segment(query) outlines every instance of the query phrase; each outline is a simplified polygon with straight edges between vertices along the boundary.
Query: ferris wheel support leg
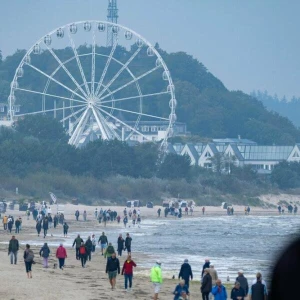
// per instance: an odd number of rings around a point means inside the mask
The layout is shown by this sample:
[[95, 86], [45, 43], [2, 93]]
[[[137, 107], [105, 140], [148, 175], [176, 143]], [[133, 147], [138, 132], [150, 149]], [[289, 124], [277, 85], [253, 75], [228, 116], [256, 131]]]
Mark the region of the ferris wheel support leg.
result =
[[88, 115], [90, 115], [90, 111], [91, 110], [87, 109], [86, 110], [83, 114], [81, 118], [72, 135], [69, 141], [69, 144], [77, 146], [76, 145], [76, 141], [78, 138], [79, 131], [80, 132], [82, 132], [84, 123], [86, 124], [87, 116]]
[[105, 125], [100, 121], [99, 117], [96, 112], [94, 108], [92, 107], [93, 114], [95, 118], [99, 129], [101, 134], [101, 136], [103, 140], [108, 140], [109, 138], [109, 136], [106, 130], [105, 129]]

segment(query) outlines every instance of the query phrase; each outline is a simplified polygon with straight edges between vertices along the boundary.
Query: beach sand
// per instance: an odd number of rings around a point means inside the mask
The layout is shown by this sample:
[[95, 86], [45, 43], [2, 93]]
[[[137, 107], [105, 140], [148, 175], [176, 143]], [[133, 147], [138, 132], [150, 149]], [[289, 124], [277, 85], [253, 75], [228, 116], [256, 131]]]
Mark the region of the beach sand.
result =
[[[151, 299], [153, 295], [153, 289], [149, 278], [150, 270], [139, 267], [139, 261], [144, 261], [148, 259], [146, 256], [140, 253], [132, 253], [132, 259], [136, 262], [137, 266], [134, 273], [133, 286], [133, 291], [125, 293], [124, 288], [124, 278], [120, 274], [117, 278], [116, 290], [112, 291], [110, 287], [105, 269], [106, 260], [101, 255], [98, 250], [93, 256], [91, 262], [87, 262], [87, 268], [82, 268], [80, 262], [75, 259], [75, 250], [71, 248], [67, 248], [68, 256], [65, 269], [63, 270], [53, 268], [54, 264], [57, 263], [55, 256], [56, 247], [50, 247], [52, 252], [50, 256], [48, 269], [42, 268], [42, 258], [39, 257], [40, 246], [34, 246], [35, 241], [42, 242], [47, 242], [50, 244], [54, 241], [59, 243], [59, 238], [48, 236], [44, 239], [36, 236], [35, 221], [26, 219], [23, 212], [15, 211], [7, 211], [7, 214], [11, 214], [16, 217], [21, 215], [23, 219], [23, 227], [21, 233], [16, 235], [21, 245], [18, 255], [18, 265], [11, 265], [9, 257], [7, 254], [8, 244], [12, 234], [0, 230], [0, 268], [1, 272], [0, 295], [0, 299], [49, 299], [53, 300], [58, 299], [83, 299], [87, 300], [98, 299]], [[105, 230], [102, 224], [98, 224], [93, 214], [96, 207], [80, 205], [76, 206], [68, 204], [64, 207], [66, 219], [70, 227], [70, 232], [76, 233], [84, 231]], [[27, 279], [23, 258], [24, 245], [27, 241], [31, 241], [33, 252], [34, 250], [36, 264], [33, 265], [33, 279]], [[165, 300], [173, 299], [172, 293], [175, 287], [178, 283], [178, 279], [172, 279], [170, 277], [165, 279], [158, 299]], [[215, 215], [227, 214], [219, 207], [206, 207], [206, 215], [202, 216], [201, 207], [195, 208], [194, 218]], [[201, 299], [199, 280], [191, 282], [190, 287], [191, 296], [190, 299]], [[142, 218], [149, 218], [153, 219], [157, 218], [157, 207], [150, 209], [142, 207], [141, 212]], [[77, 208], [81, 212], [86, 209], [89, 217], [87, 222], [76, 222], [73, 214]], [[257, 214], [273, 214], [277, 213], [275, 209], [269, 210], [254, 208], [250, 213]], [[244, 207], [235, 206], [235, 213], [244, 214]], [[113, 207], [112, 205], [111, 209], [116, 211], [122, 215], [123, 207]], [[56, 230], [61, 234], [61, 241], [63, 241], [61, 224]], [[123, 256], [120, 259], [121, 267], [127, 256]], [[117, 226], [121, 226], [115, 223], [109, 224], [106, 227]], [[56, 213], [56, 207], [52, 205], [52, 213]], [[199, 263], [198, 269], [203, 268]]]

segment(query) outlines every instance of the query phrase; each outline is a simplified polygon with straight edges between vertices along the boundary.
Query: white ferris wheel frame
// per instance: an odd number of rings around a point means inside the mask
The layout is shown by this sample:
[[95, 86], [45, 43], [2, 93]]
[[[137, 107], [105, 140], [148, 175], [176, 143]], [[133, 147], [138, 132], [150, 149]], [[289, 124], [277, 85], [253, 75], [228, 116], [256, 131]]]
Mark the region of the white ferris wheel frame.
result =
[[[176, 121], [175, 109], [177, 104], [174, 86], [171, 76], [166, 64], [156, 49], [141, 35], [129, 28], [119, 24], [112, 23], [107, 21], [91, 20], [85, 20], [66, 24], [55, 29], [43, 36], [27, 51], [16, 70], [11, 86], [10, 94], [8, 99], [9, 105], [9, 109], [8, 114], [11, 121], [23, 116], [35, 114], [43, 114], [49, 112], [63, 111], [62, 123], [75, 117], [75, 127], [70, 138], [69, 143], [73, 145], [78, 146], [79, 141], [90, 116], [94, 117], [101, 133], [102, 139], [121, 139], [119, 134], [115, 130], [109, 126], [106, 120], [110, 118], [128, 128], [130, 132], [126, 139], [127, 140], [135, 133], [143, 137], [146, 141], [150, 141], [148, 137], [143, 134], [137, 129], [141, 118], [143, 116], [168, 122], [165, 136], [160, 145], [160, 149], [165, 153], [167, 146], [167, 140], [173, 133], [173, 125]], [[142, 43], [124, 64], [113, 56], [114, 52], [118, 44], [118, 38], [112, 47], [109, 55], [96, 53], [96, 48], [97, 44], [95, 35], [100, 25], [104, 26], [104, 32], [109, 27], [115, 28], [117, 34], [121, 29], [126, 33], [130, 33], [132, 37], [136, 38], [135, 44]], [[42, 105], [42, 110], [23, 114], [15, 114], [14, 108], [15, 100], [15, 90], [41, 95], [43, 100]], [[171, 111], [168, 119], [163, 117], [143, 113], [142, 106], [143, 98], [154, 96], [163, 95], [164, 94], [171, 94], [169, 105]], [[18, 87], [18, 74], [23, 72], [23, 65], [27, 65], [48, 79], [43, 92], [35, 91]], [[90, 53], [78, 54], [76, 46], [71, 33], [71, 26], [76, 25], [76, 32], [79, 24], [85, 26], [88, 22], [91, 27], [89, 31], [93, 31], [92, 52]], [[167, 90], [143, 95], [139, 86], [139, 80], [162, 67], [164, 69], [163, 74], [164, 80], [168, 82]], [[50, 75], [32, 65], [28, 58], [36, 49], [40, 49], [41, 42], [46, 48], [59, 65]], [[155, 67], [136, 77], [131, 71], [128, 66], [145, 45], [156, 57], [156, 63]], [[56, 35], [59, 30], [63, 30], [63, 33], [68, 36], [74, 55], [63, 62], [55, 53], [51, 47], [51, 41], [48, 46], [44, 40], [49, 37], [52, 42], [52, 35]], [[140, 99], [139, 111], [131, 111], [114, 107], [115, 102], [128, 100], [131, 99]], [[132, 84], [135, 84], [139, 95], [124, 98], [114, 99], [114, 94], [119, 91]], [[92, 55], [92, 59], [91, 82], [87, 81], [81, 64], [80, 57]], [[116, 117], [112, 113], [114, 110], [133, 114], [137, 115], [135, 126], [131, 126]], [[50, 82], [54, 82], [70, 92], [72, 97], [67, 97], [47, 93]], [[45, 109], [45, 96], [70, 101], [69, 107], [66, 107], [64, 103], [62, 108], [56, 108], [56, 99], [54, 102], [54, 109]], [[96, 54], [107, 58], [106, 64], [102, 72], [100, 80], [97, 82], [95, 78], [95, 66]], [[132, 78], [132, 80], [112, 91], [110, 89], [111, 85], [125, 69]], [[108, 68], [112, 60], [119, 64], [121, 67], [108, 84], [104, 85], [103, 82]], [[54, 78], [54, 75], [62, 68], [76, 87], [75, 91]], [[83, 83], [78, 83], [65, 65], [72, 60], [76, 60]], [[65, 109], [70, 109], [72, 113], [66, 117], [64, 114]], [[110, 103], [113, 106], [102, 105]], [[109, 109], [112, 111], [108, 112], [104, 109]], [[75, 112], [73, 108], [79, 108]], [[106, 99], [110, 96], [110, 100]]]

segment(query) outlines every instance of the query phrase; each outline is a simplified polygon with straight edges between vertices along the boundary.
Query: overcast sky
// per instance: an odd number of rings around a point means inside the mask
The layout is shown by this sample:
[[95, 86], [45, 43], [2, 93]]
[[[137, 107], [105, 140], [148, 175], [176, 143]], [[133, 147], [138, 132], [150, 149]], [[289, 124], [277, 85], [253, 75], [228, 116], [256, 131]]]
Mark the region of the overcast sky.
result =
[[[119, 12], [119, 23], [131, 28], [142, 35], [151, 42], [158, 42], [162, 48], [170, 52], [183, 51], [193, 55], [200, 61], [231, 90], [241, 90], [249, 93], [254, 89], [267, 90], [272, 94], [276, 93], [280, 96], [300, 96], [300, 40], [300, 20], [299, 16], [300, 6], [300, 1], [294, 0], [167, 0], [118, 0]], [[5, 56], [12, 54], [17, 49], [27, 49], [38, 39], [53, 29], [70, 22], [88, 19], [106, 20], [108, 0], [0, 0], [0, 48]]]

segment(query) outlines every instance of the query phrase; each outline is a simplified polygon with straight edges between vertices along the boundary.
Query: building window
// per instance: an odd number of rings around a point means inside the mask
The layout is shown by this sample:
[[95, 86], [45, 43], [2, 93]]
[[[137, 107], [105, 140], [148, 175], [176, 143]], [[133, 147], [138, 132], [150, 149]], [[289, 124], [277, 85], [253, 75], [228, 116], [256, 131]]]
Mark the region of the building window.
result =
[[149, 126], [143, 126], [142, 129], [143, 132], [149, 132]]
[[0, 106], [0, 112], [4, 112], [4, 106]]
[[20, 106], [18, 105], [17, 104], [14, 108], [15, 113], [16, 112], [20, 112]]
[[206, 152], [205, 157], [211, 157], [211, 154], [208, 152]]
[[157, 131], [157, 127], [155, 126], [151, 126], [151, 132], [156, 132]]
[[293, 158], [299, 158], [299, 154], [300, 153], [296, 152], [293, 154]]

